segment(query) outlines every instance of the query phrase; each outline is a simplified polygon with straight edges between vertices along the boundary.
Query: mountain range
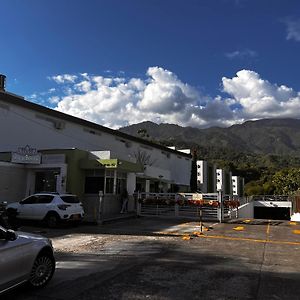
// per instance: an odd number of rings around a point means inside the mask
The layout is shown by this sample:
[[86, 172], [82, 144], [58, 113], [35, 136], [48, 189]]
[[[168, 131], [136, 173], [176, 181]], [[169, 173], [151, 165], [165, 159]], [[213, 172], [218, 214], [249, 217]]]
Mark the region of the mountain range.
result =
[[172, 124], [158, 124], [148, 121], [124, 127], [118, 130], [128, 134], [141, 137], [141, 131], [145, 138], [170, 146], [174, 145], [179, 148], [190, 147], [206, 148], [225, 149], [230, 151], [259, 154], [281, 155], [300, 156], [300, 119], [263, 119], [255, 121], [248, 121], [242, 124], [238, 124], [227, 128], [213, 127], [205, 129], [201, 129], [190, 127], [183, 127]]

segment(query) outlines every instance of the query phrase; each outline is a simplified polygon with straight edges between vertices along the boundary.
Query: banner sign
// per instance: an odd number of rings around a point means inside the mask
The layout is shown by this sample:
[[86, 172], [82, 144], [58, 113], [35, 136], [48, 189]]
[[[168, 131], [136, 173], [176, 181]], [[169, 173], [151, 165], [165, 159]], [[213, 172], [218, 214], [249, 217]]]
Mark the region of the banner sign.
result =
[[37, 152], [37, 149], [33, 148], [32, 148], [28, 145], [24, 146], [26, 147], [20, 147], [17, 152], [12, 152], [11, 162], [15, 163], [28, 164], [40, 164], [41, 162], [41, 154]]

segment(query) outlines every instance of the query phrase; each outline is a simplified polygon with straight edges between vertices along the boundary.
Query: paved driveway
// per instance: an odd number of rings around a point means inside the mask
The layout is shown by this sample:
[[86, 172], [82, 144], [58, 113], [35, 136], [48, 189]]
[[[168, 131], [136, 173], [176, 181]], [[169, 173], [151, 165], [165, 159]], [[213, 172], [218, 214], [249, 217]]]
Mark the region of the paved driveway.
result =
[[75, 228], [49, 230], [36, 227], [23, 228], [32, 231], [37, 231], [52, 238], [57, 255], [57, 268], [55, 276], [47, 287], [38, 291], [32, 291], [21, 288], [7, 295], [8, 299], [207, 299], [300, 299], [300, 264], [298, 259], [300, 247], [300, 225], [296, 223], [268, 221], [239, 220], [232, 223], [220, 224], [205, 223], [201, 234], [199, 223], [195, 222], [149, 218], [139, 218], [98, 226], [82, 226]]

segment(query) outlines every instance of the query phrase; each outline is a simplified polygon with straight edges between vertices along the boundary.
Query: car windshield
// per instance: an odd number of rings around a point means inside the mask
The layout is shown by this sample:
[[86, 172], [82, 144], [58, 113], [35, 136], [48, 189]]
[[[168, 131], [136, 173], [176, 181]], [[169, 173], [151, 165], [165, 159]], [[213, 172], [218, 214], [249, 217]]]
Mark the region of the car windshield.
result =
[[77, 196], [73, 196], [69, 195], [71, 196], [67, 195], [69, 196], [61, 196], [61, 198], [64, 202], [69, 203], [79, 203], [80, 201], [78, 197]]

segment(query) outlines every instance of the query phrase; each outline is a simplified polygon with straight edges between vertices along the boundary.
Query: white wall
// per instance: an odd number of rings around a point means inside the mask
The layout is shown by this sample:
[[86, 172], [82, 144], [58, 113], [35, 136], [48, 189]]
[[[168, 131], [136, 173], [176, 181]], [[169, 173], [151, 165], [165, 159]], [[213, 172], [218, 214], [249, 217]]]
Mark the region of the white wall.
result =
[[[9, 151], [17, 151], [18, 148], [28, 145], [39, 150], [48, 149], [76, 148], [84, 150], [110, 150], [117, 158], [130, 161], [141, 153], [146, 153], [149, 165], [170, 171], [170, 180], [181, 185], [189, 185], [190, 179], [191, 159], [176, 153], [172, 153], [146, 145], [141, 143], [123, 139], [112, 134], [96, 130], [79, 124], [66, 121], [59, 119], [12, 104], [1, 102], [1, 92], [0, 94], [0, 135], [2, 138], [0, 146], [0, 152]], [[59, 122], [62, 124], [61, 129], [56, 129], [54, 124]]]
[[216, 178], [217, 184], [216, 182], [217, 190], [217, 191], [221, 190], [224, 191], [225, 187], [225, 182], [224, 184], [225, 177], [225, 173], [223, 169], [216, 169]]
[[239, 207], [238, 210], [238, 218], [254, 218], [254, 207], [253, 202], [249, 202], [249, 203], [244, 204]]
[[26, 177], [27, 171], [23, 166], [2, 162], [0, 162], [0, 202], [5, 201], [9, 202], [19, 201], [23, 199], [25, 194], [26, 186]]
[[208, 185], [207, 187], [208, 181], [208, 177], [207, 162], [202, 160], [198, 160], [197, 163], [197, 184], [200, 189], [203, 193], [207, 193], [208, 191]]

